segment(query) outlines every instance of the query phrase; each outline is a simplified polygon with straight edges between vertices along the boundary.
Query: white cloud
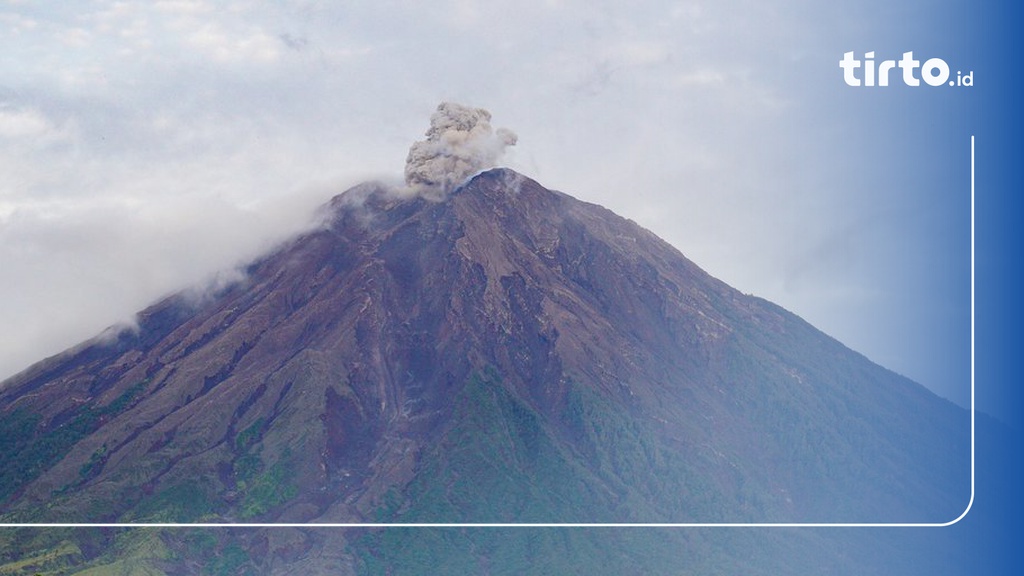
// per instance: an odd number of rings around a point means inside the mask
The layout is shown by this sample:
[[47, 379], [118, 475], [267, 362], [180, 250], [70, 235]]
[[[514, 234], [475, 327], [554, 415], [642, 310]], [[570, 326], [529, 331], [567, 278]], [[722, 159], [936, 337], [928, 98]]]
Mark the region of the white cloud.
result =
[[188, 43], [216, 61], [224, 63], [240, 62], [259, 63], [273, 63], [279, 59], [283, 45], [279, 37], [272, 36], [260, 30], [249, 30], [242, 32], [231, 32], [215, 23], [208, 23], [188, 33]]
[[60, 32], [58, 36], [61, 43], [71, 48], [78, 49], [82, 49], [90, 46], [93, 40], [93, 36], [91, 32], [82, 28], [69, 28]]
[[619, 65], [635, 67], [665, 63], [671, 56], [671, 50], [667, 43], [649, 40], [628, 40], [620, 43], [607, 52], [608, 57], [616, 61]]
[[39, 110], [25, 107], [11, 107], [0, 103], [0, 150], [5, 150], [8, 155], [7, 159], [12, 160], [15, 156], [35, 150], [40, 150], [61, 143], [67, 142], [74, 138], [76, 130], [73, 122], [56, 122]]
[[160, 0], [152, 4], [154, 9], [160, 12], [170, 15], [195, 17], [194, 16], [211, 14], [215, 11], [215, 7], [201, 0]]
[[[866, 134], [890, 136], [893, 126], [863, 126], [837, 108], [828, 84], [836, 79], [832, 51], [851, 38], [849, 21], [886, 23], [890, 8], [879, 0], [854, 8], [823, 3], [768, 3], [749, 0], [611, 3], [560, 1], [425, 4], [167, 0], [162, 2], [8, 3], [0, 16], [0, 174], [0, 271], [0, 317], [31, 327], [39, 336], [0, 335], [0, 378], [72, 342], [119, 320], [166, 291], [194, 280], [190, 250], [203, 253], [202, 271], [231, 266], [263, 242], [301, 225], [300, 213], [344, 187], [368, 176], [400, 176], [407, 153], [438, 101], [453, 100], [487, 108], [501, 124], [517, 128], [519, 166], [546, 185], [607, 205], [664, 235], [702, 266], [743, 290], [769, 296], [840, 336], [873, 285], [879, 309], [899, 313], [886, 291], [896, 290], [885, 266], [874, 266], [865, 244], [850, 244], [863, 269], [834, 280], [809, 258], [803, 282], [786, 293], [786, 271], [794, 268], [794, 243], [820, 247], [851, 218], [900, 197], [894, 185], [841, 158], [869, 154], [879, 173], [894, 162]], [[905, 220], [885, 215], [875, 236], [882, 239]], [[938, 187], [945, 165], [935, 174], [918, 167]], [[105, 308], [115, 290], [124, 309]], [[884, 119], [907, 109], [875, 110]]]
[[14, 13], [0, 13], [0, 25], [6, 26], [8, 34], [15, 35], [30, 33], [38, 27], [38, 22], [29, 17]]
[[706, 68], [681, 73], [674, 78], [675, 83], [680, 87], [703, 86], [721, 85], [725, 83], [727, 79], [725, 74], [721, 71], [713, 69]]
[[54, 131], [54, 127], [42, 114], [34, 110], [9, 110], [0, 108], [0, 138], [7, 138], [44, 137]]

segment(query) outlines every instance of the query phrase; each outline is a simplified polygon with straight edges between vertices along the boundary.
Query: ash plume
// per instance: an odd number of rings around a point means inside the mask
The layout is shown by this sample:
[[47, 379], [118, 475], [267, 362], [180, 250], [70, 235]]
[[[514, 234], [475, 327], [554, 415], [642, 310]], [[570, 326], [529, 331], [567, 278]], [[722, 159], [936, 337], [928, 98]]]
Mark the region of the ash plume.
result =
[[418, 192], [442, 197], [475, 173], [495, 166], [508, 147], [516, 144], [517, 136], [506, 128], [492, 129], [490, 122], [491, 114], [485, 109], [470, 107], [450, 102], [442, 102], [432, 116], [430, 128], [425, 134], [428, 139], [416, 142], [410, 147], [405, 170], [406, 185]]

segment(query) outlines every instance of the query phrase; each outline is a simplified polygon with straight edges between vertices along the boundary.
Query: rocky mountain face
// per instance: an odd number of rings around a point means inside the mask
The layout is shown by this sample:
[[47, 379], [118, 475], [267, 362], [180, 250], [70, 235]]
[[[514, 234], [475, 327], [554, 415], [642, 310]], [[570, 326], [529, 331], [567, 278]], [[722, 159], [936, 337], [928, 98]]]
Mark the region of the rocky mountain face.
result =
[[[970, 498], [970, 421], [968, 413], [856, 354], [791, 313], [715, 280], [650, 232], [596, 205], [581, 202], [503, 168], [481, 173], [442, 200], [408, 197], [368, 184], [336, 197], [325, 209], [325, 225], [247, 267], [244, 279], [215, 293], [174, 295], [139, 314], [139, 328], [85, 343], [0, 384], [0, 522], [947, 522], [959, 516]], [[134, 565], [154, 573], [568, 573], [698, 572], [801, 573], [823, 566], [842, 574], [851, 554], [899, 561], [883, 542], [838, 541], [813, 531], [782, 539], [775, 533], [713, 533], [550, 529], [385, 529], [37, 530], [21, 528], [0, 543], [0, 573], [119, 569]]]

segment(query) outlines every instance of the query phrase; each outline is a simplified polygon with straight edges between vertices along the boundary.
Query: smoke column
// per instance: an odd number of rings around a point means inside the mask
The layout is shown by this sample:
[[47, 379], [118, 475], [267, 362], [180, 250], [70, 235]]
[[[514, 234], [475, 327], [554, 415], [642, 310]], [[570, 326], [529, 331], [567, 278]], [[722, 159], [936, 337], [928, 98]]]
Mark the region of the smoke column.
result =
[[417, 192], [442, 197], [476, 173], [495, 166], [508, 147], [516, 143], [517, 137], [513, 132], [504, 128], [493, 130], [490, 124], [491, 115], [487, 110], [469, 107], [450, 102], [442, 102], [432, 116], [430, 128], [425, 134], [428, 139], [416, 142], [410, 147], [405, 170], [405, 179], [408, 186]]

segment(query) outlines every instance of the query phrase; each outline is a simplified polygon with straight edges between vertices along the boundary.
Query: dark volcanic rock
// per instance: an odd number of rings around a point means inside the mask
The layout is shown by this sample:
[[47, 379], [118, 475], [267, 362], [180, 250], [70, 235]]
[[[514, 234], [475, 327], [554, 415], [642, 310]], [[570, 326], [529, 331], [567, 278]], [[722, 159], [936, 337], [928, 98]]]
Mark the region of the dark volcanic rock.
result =
[[[937, 522], [955, 519], [969, 500], [969, 419], [967, 413], [858, 355], [777, 306], [739, 292], [712, 278], [656, 236], [605, 209], [573, 199], [508, 170], [492, 170], [474, 178], [443, 201], [404, 197], [367, 185], [331, 200], [328, 223], [248, 267], [245, 279], [212, 295], [175, 295], [139, 314], [139, 329], [88, 343], [36, 366], [0, 387], [0, 413], [5, 421], [0, 510], [17, 521], [202, 521], [361, 522], [368, 521]], [[314, 533], [241, 540], [253, 567], [305, 561], [324, 544]], [[370, 538], [338, 562], [377, 566], [374, 551], [396, 544]], [[167, 544], [190, 552], [184, 537]]]

